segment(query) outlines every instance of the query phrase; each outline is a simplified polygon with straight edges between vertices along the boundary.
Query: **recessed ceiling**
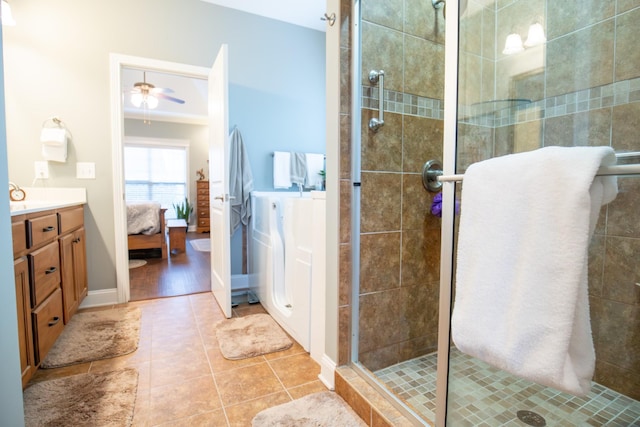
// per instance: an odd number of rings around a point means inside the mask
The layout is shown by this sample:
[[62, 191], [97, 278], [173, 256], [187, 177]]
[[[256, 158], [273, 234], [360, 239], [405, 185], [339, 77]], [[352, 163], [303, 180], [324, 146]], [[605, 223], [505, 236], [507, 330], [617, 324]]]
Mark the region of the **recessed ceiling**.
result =
[[[123, 68], [121, 76], [124, 107], [124, 118], [148, 119], [152, 121], [166, 121], [199, 124], [205, 124], [207, 120], [207, 80], [151, 71], [146, 71], [146, 79], [143, 75], [142, 69]], [[135, 83], [142, 82], [144, 77], [146, 82], [158, 88], [172, 89], [167, 95], [184, 100], [184, 104], [175, 103], [165, 99], [160, 98], [157, 108], [150, 110], [134, 106], [131, 102], [131, 92], [134, 88]]]
[[235, 9], [269, 18], [286, 22], [324, 32], [326, 31], [326, 22], [320, 19], [326, 11], [326, 0], [223, 0], [202, 0], [210, 3], [229, 8]]

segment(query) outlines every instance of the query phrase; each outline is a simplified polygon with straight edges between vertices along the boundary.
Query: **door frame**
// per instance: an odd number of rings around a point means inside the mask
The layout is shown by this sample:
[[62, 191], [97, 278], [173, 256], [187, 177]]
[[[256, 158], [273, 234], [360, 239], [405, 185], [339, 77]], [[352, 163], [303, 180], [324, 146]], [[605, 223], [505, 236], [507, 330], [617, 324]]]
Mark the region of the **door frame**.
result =
[[147, 70], [174, 74], [207, 80], [209, 73], [209, 68], [148, 58], [111, 53], [110, 58], [111, 129], [112, 140], [113, 206], [115, 249], [116, 281], [117, 303], [127, 303], [130, 298], [130, 286], [129, 277], [127, 232], [124, 183], [124, 123], [121, 70], [126, 67], [141, 68]]

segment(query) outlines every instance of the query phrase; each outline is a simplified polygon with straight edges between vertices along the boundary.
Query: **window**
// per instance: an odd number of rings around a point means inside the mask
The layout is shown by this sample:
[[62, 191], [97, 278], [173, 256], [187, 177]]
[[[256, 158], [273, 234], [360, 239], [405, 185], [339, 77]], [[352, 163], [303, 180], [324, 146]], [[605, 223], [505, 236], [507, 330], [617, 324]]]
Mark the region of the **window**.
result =
[[125, 141], [124, 153], [125, 198], [127, 202], [134, 201], [155, 201], [160, 203], [163, 208], [167, 208], [166, 218], [175, 218], [176, 214], [173, 208], [173, 203], [182, 203], [188, 193], [187, 179], [188, 161], [188, 142], [176, 140], [154, 140], [129, 138]]

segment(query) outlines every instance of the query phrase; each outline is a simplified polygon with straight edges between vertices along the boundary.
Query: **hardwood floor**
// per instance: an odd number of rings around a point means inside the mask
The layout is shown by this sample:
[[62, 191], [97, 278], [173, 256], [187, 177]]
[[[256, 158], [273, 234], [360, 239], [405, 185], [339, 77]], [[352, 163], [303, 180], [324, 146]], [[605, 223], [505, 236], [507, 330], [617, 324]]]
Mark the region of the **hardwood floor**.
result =
[[189, 240], [210, 238], [208, 233], [201, 233], [187, 232], [186, 252], [169, 253], [167, 259], [155, 258], [145, 258], [147, 264], [141, 267], [129, 269], [130, 283], [130, 300], [135, 301], [200, 293], [210, 291], [210, 277], [211, 273], [210, 262], [210, 252], [204, 252], [196, 251], [189, 242]]

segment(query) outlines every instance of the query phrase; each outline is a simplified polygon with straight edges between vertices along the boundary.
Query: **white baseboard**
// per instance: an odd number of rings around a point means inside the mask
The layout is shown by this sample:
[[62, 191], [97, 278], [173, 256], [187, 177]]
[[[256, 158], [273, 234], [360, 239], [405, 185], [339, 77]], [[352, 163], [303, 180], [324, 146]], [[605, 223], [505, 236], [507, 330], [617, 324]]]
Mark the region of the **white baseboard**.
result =
[[85, 308], [102, 306], [109, 305], [118, 304], [118, 296], [116, 287], [111, 289], [108, 289], [92, 291], [89, 291], [87, 297], [84, 299], [79, 308]]
[[318, 377], [321, 382], [330, 390], [335, 390], [335, 371], [337, 366], [335, 362], [328, 356], [324, 354], [321, 361], [321, 371]]

